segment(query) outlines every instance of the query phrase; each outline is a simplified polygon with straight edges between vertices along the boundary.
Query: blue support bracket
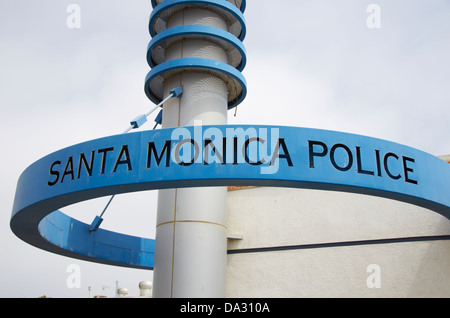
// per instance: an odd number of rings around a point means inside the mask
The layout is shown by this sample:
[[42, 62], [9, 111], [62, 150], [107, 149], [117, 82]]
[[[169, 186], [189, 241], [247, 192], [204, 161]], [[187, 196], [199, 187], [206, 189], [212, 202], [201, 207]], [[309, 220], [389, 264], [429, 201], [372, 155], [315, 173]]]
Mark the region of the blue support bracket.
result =
[[155, 125], [153, 129], [157, 129], [155, 128], [159, 125], [157, 124], [162, 125], [163, 111], [164, 110], [161, 110], [154, 120], [155, 121]]
[[130, 122], [130, 124], [134, 130], [135, 129], [141, 127], [147, 120], [147, 118], [144, 114], [137, 116], [134, 120]]
[[154, 121], [158, 124], [161, 125], [162, 123], [163, 114], [163, 110], [162, 109], [156, 117]]
[[94, 220], [90, 226], [89, 229], [90, 232], [96, 231], [100, 226], [103, 221], [102, 217], [96, 216]]
[[170, 94], [174, 95], [172, 96], [174, 97], [181, 98], [183, 94], [183, 86], [180, 86], [176, 87], [170, 91]]

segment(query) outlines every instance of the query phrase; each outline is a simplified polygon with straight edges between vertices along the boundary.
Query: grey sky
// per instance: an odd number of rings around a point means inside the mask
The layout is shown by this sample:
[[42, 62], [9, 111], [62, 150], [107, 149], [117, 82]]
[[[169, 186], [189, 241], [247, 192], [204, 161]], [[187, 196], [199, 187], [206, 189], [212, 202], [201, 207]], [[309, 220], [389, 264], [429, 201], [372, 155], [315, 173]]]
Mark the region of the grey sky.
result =
[[[446, 0], [392, 0], [386, 1], [346, 0], [248, 0], [245, 14], [248, 31], [244, 42], [248, 55], [248, 63], [244, 73], [248, 83], [248, 97], [238, 108], [237, 117], [229, 113], [229, 124], [266, 124], [307, 127], [355, 133], [393, 141], [439, 155], [450, 154], [450, 125], [450, 2]], [[90, 295], [101, 294], [113, 295], [116, 281], [137, 295], [139, 280], [151, 280], [152, 272], [124, 269], [78, 261], [41, 251], [22, 242], [11, 233], [9, 224], [16, 183], [21, 172], [34, 161], [56, 150], [78, 143], [122, 132], [133, 118], [153, 107], [143, 92], [144, 79], [149, 69], [145, 59], [147, 45], [150, 40], [147, 28], [151, 7], [150, 0], [118, 1], [94, 0], [85, 1], [21, 0], [3, 0], [0, 4], [0, 113], [3, 154], [1, 158], [1, 236], [3, 256], [1, 268], [2, 297], [37, 297], [44, 294], [55, 297], [88, 297], [88, 285], [92, 288]], [[156, 192], [119, 197], [105, 218], [105, 227], [131, 234], [150, 236], [154, 233]], [[66, 209], [76, 218], [89, 222], [103, 209], [107, 197]], [[81, 289], [70, 289], [66, 286], [67, 266], [77, 263], [81, 269]], [[67, 28], [67, 8], [73, 2], [81, 7], [81, 29]], [[370, 14], [366, 10], [371, 2], [381, 7], [381, 29], [371, 29], [366, 25]], [[123, 216], [123, 207], [136, 211]]]

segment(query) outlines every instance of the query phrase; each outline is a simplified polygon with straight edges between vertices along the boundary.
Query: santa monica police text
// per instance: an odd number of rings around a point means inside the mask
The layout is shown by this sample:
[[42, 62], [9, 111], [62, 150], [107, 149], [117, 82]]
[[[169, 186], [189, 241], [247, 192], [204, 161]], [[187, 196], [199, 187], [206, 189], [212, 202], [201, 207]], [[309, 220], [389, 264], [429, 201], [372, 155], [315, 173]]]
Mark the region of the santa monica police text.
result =
[[212, 165], [225, 166], [245, 165], [260, 168], [260, 174], [277, 174], [281, 165], [295, 173], [295, 167], [299, 164], [310, 169], [320, 169], [326, 166], [343, 173], [353, 171], [362, 175], [388, 178], [395, 181], [418, 185], [418, 181], [415, 171], [415, 159], [395, 152], [342, 142], [326, 142], [322, 140], [304, 139], [300, 136], [282, 135], [278, 128], [247, 128], [234, 127], [223, 129], [215, 127], [203, 128], [200, 126], [189, 129], [183, 127], [172, 130], [170, 138], [160, 139], [156, 133], [154, 138], [142, 142], [138, 149], [145, 152], [145, 164], [134, 158], [140, 155], [133, 152], [136, 148], [126, 144], [113, 144], [68, 155], [52, 162], [49, 169], [48, 187], [82, 178], [87, 178], [120, 172], [130, 172], [136, 169], [169, 168], [174, 166], [189, 167], [196, 164], [206, 166]]

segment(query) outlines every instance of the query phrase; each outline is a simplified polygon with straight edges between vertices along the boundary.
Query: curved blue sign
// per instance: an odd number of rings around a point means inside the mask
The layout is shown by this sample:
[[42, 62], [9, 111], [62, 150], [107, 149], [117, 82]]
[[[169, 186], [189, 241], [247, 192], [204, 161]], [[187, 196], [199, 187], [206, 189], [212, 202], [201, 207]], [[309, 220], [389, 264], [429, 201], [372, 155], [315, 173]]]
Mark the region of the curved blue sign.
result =
[[90, 199], [110, 195], [144, 190], [173, 188], [234, 185], [307, 188], [351, 192], [379, 196], [406, 202], [427, 208], [450, 218], [450, 167], [445, 161], [419, 150], [391, 142], [358, 135], [315, 129], [273, 126], [200, 126], [155, 130], [108, 137], [74, 145], [51, 154], [34, 163], [24, 171], [18, 182], [11, 220], [11, 228], [18, 237], [35, 246], [60, 254], [102, 263], [139, 268], [153, 268], [154, 241], [99, 229], [93, 230], [87, 225], [57, 211], [66, 206]]

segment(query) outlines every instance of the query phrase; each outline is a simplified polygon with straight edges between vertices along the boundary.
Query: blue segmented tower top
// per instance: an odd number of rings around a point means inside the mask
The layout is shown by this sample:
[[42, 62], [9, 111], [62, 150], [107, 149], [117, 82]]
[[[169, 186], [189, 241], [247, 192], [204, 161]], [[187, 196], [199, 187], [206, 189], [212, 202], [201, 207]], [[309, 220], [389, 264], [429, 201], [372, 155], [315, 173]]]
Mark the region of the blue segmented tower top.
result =
[[[145, 92], [148, 98], [156, 104], [164, 100], [164, 81], [175, 74], [187, 71], [201, 71], [210, 73], [220, 78], [226, 83], [228, 90], [228, 109], [234, 108], [245, 99], [247, 92], [246, 80], [241, 73], [246, 66], [246, 51], [242, 43], [246, 34], [246, 23], [243, 15], [246, 5], [246, 1], [202, 0], [167, 0], [163, 1], [153, 0], [152, 4], [154, 8], [149, 21], [149, 32], [153, 39], [148, 45], [147, 58], [148, 64], [152, 69], [148, 74], [145, 80]], [[211, 43], [222, 48], [226, 53], [226, 62], [203, 57], [170, 59], [166, 55], [166, 49], [175, 42], [186, 39], [205, 39]], [[180, 10], [206, 9], [222, 17], [226, 24], [218, 26], [211, 24], [211, 19], [200, 19], [192, 21], [188, 21], [182, 25], [168, 26], [169, 19]]]
[[[226, 0], [229, 2], [233, 4], [237, 7], [244, 13], [246, 6], [246, 0]], [[154, 9], [158, 4], [159, 4], [165, 0], [152, 0], [152, 5]]]

